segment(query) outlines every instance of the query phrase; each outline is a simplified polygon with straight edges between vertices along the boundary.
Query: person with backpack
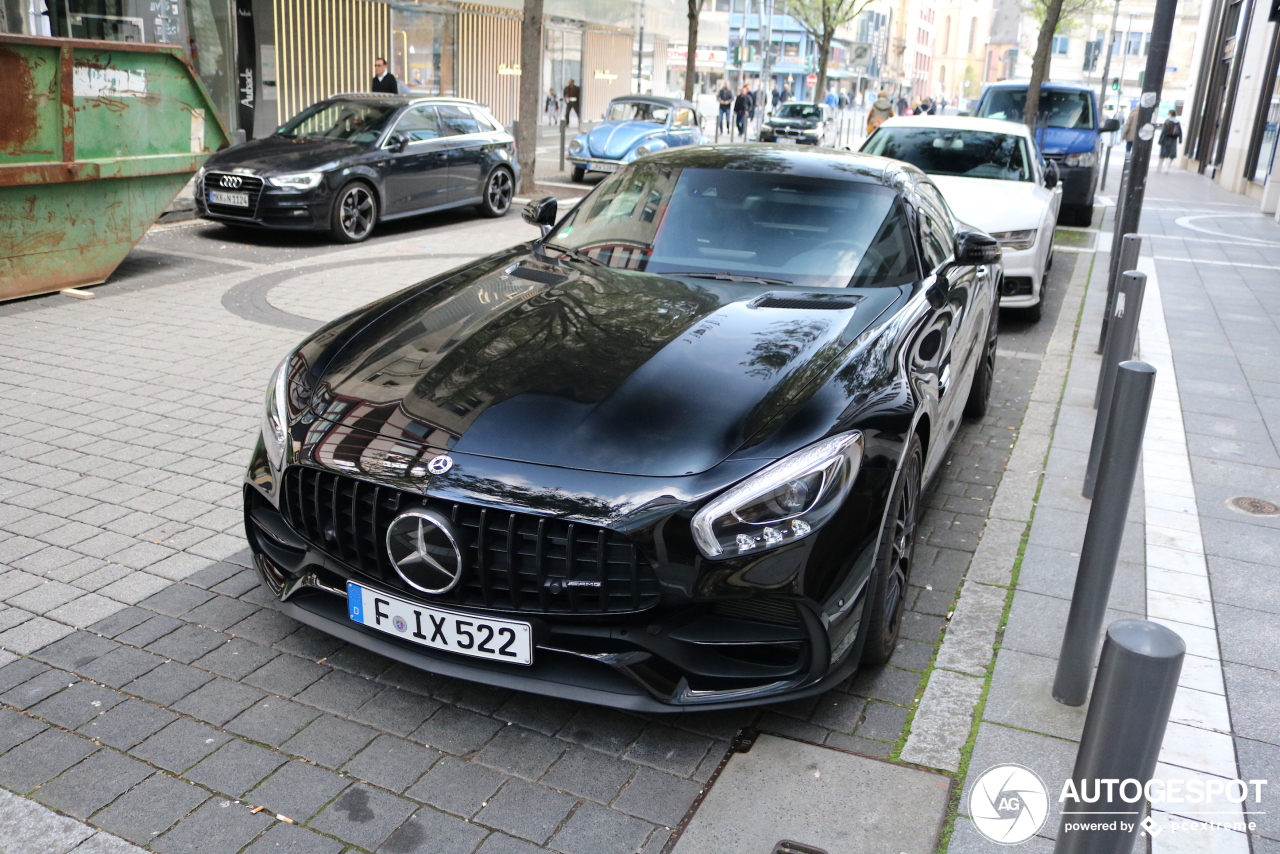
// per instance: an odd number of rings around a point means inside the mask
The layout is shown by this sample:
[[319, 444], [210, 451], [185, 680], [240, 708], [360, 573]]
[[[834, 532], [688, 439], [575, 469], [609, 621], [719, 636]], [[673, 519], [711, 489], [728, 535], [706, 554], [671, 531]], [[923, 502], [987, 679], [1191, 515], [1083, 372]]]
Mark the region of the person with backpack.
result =
[[1182, 129], [1175, 110], [1170, 109], [1166, 120], [1161, 127], [1159, 139], [1159, 167], [1160, 171], [1168, 172], [1174, 159], [1177, 155], [1177, 147], [1182, 138]]

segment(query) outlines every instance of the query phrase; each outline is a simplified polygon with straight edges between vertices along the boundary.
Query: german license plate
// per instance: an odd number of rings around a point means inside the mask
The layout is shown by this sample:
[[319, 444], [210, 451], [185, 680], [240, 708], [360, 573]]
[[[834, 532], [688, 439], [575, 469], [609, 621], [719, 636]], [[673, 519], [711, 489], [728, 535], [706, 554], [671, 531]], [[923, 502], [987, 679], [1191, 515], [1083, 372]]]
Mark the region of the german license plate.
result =
[[209, 203], [223, 205], [243, 207], [249, 207], [249, 194], [242, 192], [232, 192], [212, 191], [208, 191]]
[[615, 172], [619, 169], [618, 164], [599, 162], [592, 162], [589, 168], [593, 171], [606, 172], [610, 173]]
[[526, 665], [532, 664], [532, 644], [531, 627], [527, 623], [497, 619], [427, 607], [347, 581], [349, 618], [357, 623], [426, 647], [502, 662]]
[[790, 137], [779, 136], [776, 141], [780, 144], [794, 144], [797, 142], [796, 138]]

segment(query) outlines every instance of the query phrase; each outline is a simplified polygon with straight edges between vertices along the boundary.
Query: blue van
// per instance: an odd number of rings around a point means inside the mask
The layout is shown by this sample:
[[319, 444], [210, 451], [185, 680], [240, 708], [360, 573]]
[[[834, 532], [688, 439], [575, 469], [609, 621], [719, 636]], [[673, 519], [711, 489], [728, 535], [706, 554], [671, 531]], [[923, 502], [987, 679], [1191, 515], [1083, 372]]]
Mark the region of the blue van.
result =
[[[1097, 183], [1100, 134], [1120, 129], [1116, 119], [1106, 119], [1099, 123], [1095, 92], [1080, 84], [1047, 82], [1042, 85], [1036, 133], [1040, 149], [1046, 159], [1056, 164], [1064, 193], [1057, 222], [1064, 225], [1088, 226], [1092, 220], [1094, 191]], [[1028, 81], [1008, 81], [988, 85], [972, 114], [977, 117], [1023, 122]]]

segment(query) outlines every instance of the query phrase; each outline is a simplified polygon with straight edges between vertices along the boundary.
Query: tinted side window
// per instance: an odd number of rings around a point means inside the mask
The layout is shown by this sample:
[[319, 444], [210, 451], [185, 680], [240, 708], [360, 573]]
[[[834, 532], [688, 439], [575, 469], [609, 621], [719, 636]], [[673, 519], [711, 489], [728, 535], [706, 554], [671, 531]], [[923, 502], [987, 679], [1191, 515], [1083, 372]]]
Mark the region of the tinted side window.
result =
[[951, 257], [953, 237], [949, 225], [931, 201], [925, 198], [918, 184], [917, 191], [917, 209], [922, 249], [927, 272], [932, 272]]
[[466, 107], [467, 112], [471, 113], [477, 120], [481, 132], [490, 131], [496, 131], [501, 129], [497, 122], [483, 110], [477, 107]]
[[459, 107], [447, 105], [442, 105], [436, 108], [439, 113], [441, 123], [442, 135], [462, 135], [480, 133], [479, 123], [475, 116]]
[[925, 203], [929, 205], [942, 224], [946, 227], [949, 232], [954, 230], [954, 221], [949, 208], [938, 190], [932, 184], [922, 183], [918, 185], [918, 190], [922, 196]]
[[396, 131], [407, 135], [411, 142], [416, 142], [438, 138], [441, 134], [439, 130], [435, 109], [428, 106], [422, 106], [411, 109], [402, 116], [396, 127]]

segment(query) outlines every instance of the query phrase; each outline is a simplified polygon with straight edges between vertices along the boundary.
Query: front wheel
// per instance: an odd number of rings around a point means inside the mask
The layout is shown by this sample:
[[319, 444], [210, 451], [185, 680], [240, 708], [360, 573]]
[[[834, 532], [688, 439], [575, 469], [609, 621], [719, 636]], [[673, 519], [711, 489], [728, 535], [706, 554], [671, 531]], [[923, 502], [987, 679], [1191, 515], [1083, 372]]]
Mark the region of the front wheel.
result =
[[478, 207], [483, 216], [495, 218], [504, 216], [509, 211], [514, 194], [514, 183], [511, 173], [504, 168], [496, 168], [486, 183], [481, 203]]
[[357, 182], [348, 185], [341, 190], [335, 199], [331, 212], [330, 233], [335, 240], [345, 243], [360, 243], [369, 237], [377, 221], [377, 201], [371, 188], [365, 184]]
[[[998, 342], [998, 310], [993, 314], [981, 356], [964, 410], [964, 415], [972, 419], [982, 418], [987, 412], [994, 380], [995, 365]], [[1040, 303], [1036, 303], [1037, 312]]]
[[896, 648], [901, 627], [914, 555], [915, 532], [918, 519], [923, 463], [922, 445], [918, 436], [913, 435], [904, 457], [890, 500], [883, 528], [875, 567], [876, 579], [868, 622], [868, 628], [862, 659], [865, 664], [886, 665]]
[[585, 167], [579, 165], [575, 165], [572, 171], [571, 180], [575, 183], [583, 183], [585, 178]]

